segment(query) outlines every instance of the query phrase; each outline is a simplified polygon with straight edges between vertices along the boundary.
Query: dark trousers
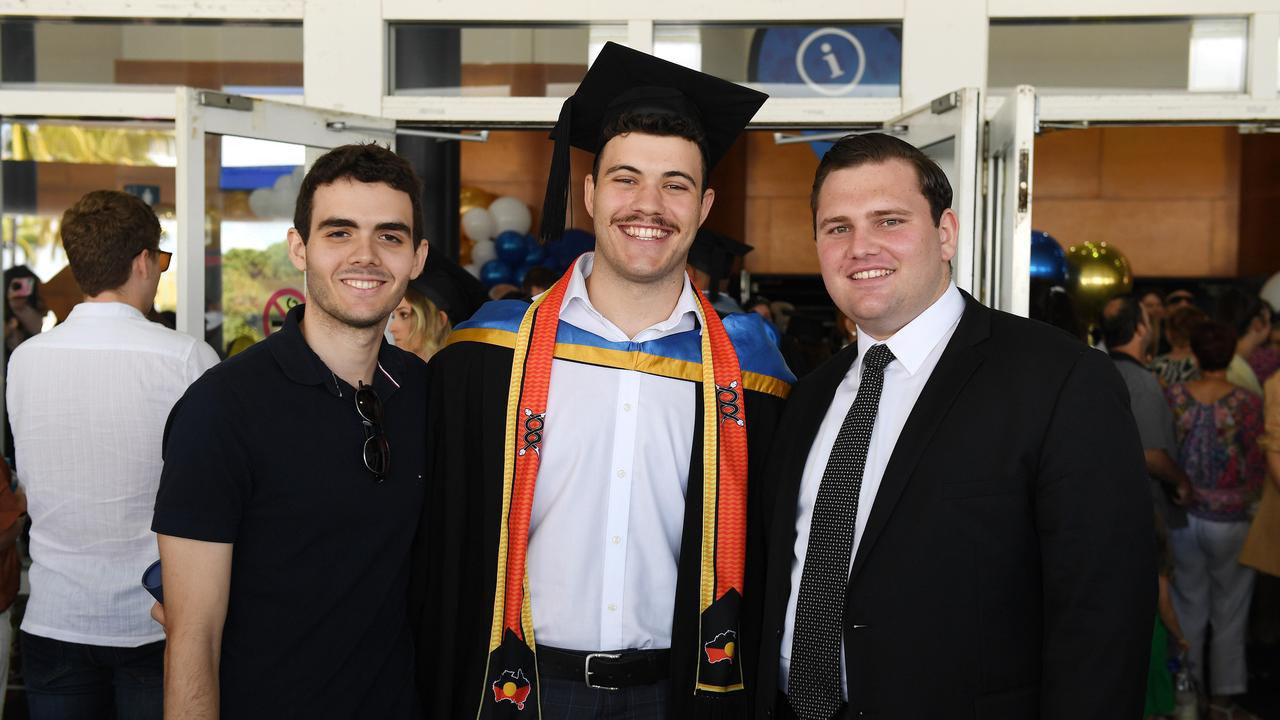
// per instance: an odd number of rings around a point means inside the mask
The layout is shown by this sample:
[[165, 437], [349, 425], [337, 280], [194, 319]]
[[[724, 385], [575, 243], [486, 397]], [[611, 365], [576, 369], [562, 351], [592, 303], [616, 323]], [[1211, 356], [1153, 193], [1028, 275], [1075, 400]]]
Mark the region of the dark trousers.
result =
[[165, 645], [163, 641], [132, 648], [87, 645], [61, 641], [21, 632], [21, 650], [27, 698], [31, 720], [106, 720], [114, 717], [120, 720], [161, 720], [163, 713], [163, 661]]
[[649, 685], [614, 690], [594, 689], [587, 686], [583, 680], [574, 681], [544, 677], [540, 678], [539, 687], [542, 694], [541, 703], [541, 720], [666, 720], [670, 681], [664, 681]]

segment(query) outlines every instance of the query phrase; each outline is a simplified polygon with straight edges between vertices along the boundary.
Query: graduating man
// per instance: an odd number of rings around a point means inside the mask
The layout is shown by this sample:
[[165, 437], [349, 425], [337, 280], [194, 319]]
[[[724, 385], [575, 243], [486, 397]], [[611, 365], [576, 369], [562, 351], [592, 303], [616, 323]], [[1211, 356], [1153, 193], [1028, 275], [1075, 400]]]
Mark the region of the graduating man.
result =
[[429, 366], [430, 487], [419, 540], [416, 589], [420, 694], [430, 717], [680, 718], [740, 717], [746, 710], [754, 630], [760, 539], [746, 515], [764, 511], [748, 494], [748, 474], [756, 470], [792, 379], [757, 315], [719, 316], [685, 276], [688, 250], [714, 199], [706, 177], [766, 98], [757, 92], [609, 43], [560, 114], [542, 228], [543, 240], [555, 240], [563, 230], [567, 201], [570, 144], [596, 154], [583, 198], [597, 235], [595, 252], [582, 255], [564, 277], [532, 303], [491, 302], [460, 328]]
[[959, 233], [949, 182], [940, 168], [918, 149], [890, 135], [868, 134], [838, 140], [819, 165], [811, 194], [818, 256], [825, 286], [840, 310], [857, 324], [857, 340], [795, 385], [769, 464], [769, 552], [756, 717], [810, 720], [838, 718], [1132, 718], [1140, 716], [1156, 594], [1152, 513], [1141, 446], [1124, 384], [1107, 356], [1046, 325], [989, 309], [955, 287], [949, 270]]

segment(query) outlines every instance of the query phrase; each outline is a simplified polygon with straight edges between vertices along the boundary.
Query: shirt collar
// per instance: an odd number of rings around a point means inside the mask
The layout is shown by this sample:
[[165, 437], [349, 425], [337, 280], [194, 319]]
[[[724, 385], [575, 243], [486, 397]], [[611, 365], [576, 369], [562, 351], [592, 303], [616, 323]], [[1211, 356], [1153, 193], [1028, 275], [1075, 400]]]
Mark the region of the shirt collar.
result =
[[674, 309], [668, 318], [643, 330], [631, 339], [619, 328], [593, 307], [588, 294], [586, 280], [593, 268], [594, 253], [585, 253], [580, 257], [571, 274], [561, 307], [561, 319], [575, 326], [613, 342], [643, 341], [687, 331], [697, 328], [698, 304], [690, 281], [685, 277], [682, 290]]
[[115, 317], [146, 320], [145, 316], [136, 307], [120, 302], [99, 302], [83, 301], [74, 306], [67, 319], [85, 317]]
[[936, 301], [888, 339], [883, 341], [876, 340], [859, 328], [857, 343], [859, 358], [864, 357], [871, 346], [881, 343], [886, 344], [896, 359], [910, 375], [914, 374], [946, 335], [948, 329], [957, 323], [963, 314], [965, 305], [963, 297], [954, 284], [949, 283], [948, 287]]
[[[337, 377], [307, 343], [300, 326], [305, 310], [305, 302], [290, 310], [281, 329], [269, 337], [267, 343], [276, 361], [289, 379], [302, 385], [321, 385], [332, 395], [342, 397], [351, 394], [343, 389], [351, 386]], [[400, 352], [391, 347], [384, 338], [379, 351], [378, 365], [374, 372], [373, 385], [384, 402], [400, 385], [404, 366]]]

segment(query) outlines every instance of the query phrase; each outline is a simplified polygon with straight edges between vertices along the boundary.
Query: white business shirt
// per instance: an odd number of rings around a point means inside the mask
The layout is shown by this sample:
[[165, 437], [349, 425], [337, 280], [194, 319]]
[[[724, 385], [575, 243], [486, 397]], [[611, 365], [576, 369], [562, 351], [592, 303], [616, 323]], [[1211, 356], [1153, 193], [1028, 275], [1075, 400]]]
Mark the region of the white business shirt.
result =
[[[678, 559], [680, 554], [696, 401], [693, 382], [557, 359], [553, 362], [539, 472], [532, 511], [528, 556], [528, 571], [535, 636], [540, 644], [578, 651], [670, 648]], [[593, 267], [593, 254], [583, 256], [570, 280], [561, 310], [562, 321], [609, 341], [637, 344], [698, 328], [696, 299], [688, 280], [670, 317], [630, 338], [592, 306], [584, 281]]]
[[[902, 429], [963, 314], [964, 298], [953, 284], [932, 305], [884, 342], [896, 358], [884, 370], [884, 382], [863, 473], [850, 562], [851, 567], [887, 465]], [[779, 686], [785, 690], [787, 686], [797, 604], [814, 506], [826, 465], [843, 421], [856, 396], [860, 381], [862, 361], [870, 347], [880, 343], [859, 327], [857, 339], [858, 356], [837, 388], [808, 455], [802, 476], [796, 511], [796, 535], [791, 572], [791, 591], [786, 613], [781, 647]], [[844, 650], [842, 646], [840, 674], [843, 698], [847, 700]]]
[[26, 489], [30, 517], [31, 593], [21, 628], [28, 633], [61, 641], [103, 646], [134, 647], [164, 639], [164, 630], [149, 617], [152, 598], [140, 585], [143, 570], [159, 556], [150, 526], [162, 467], [162, 436], [170, 410], [189, 385], [219, 359], [206, 343], [148, 321], [136, 308], [120, 303], [85, 302], [76, 306], [63, 323], [26, 341], [15, 350], [8, 364], [7, 395], [20, 483]]

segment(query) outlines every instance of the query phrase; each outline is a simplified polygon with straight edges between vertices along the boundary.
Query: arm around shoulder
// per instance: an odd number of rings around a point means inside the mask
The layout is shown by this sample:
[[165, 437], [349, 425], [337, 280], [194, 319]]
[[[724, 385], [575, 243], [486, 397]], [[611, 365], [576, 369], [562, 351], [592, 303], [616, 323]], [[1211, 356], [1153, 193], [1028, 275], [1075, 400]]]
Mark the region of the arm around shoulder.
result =
[[227, 611], [232, 559], [232, 544], [207, 542], [159, 534], [158, 539], [164, 587], [164, 615], [167, 638], [164, 679], [165, 718], [216, 719], [219, 715], [219, 667], [222, 633]]

